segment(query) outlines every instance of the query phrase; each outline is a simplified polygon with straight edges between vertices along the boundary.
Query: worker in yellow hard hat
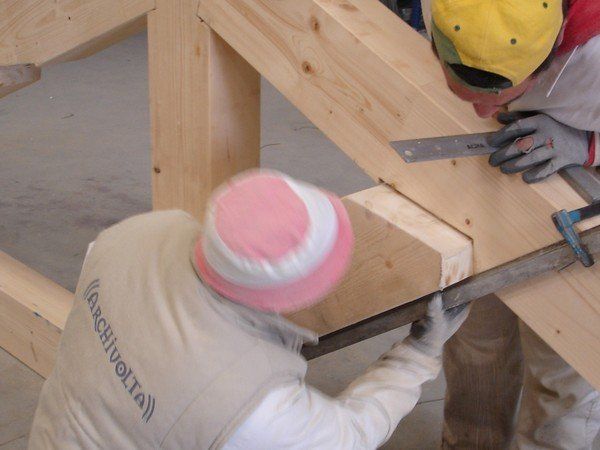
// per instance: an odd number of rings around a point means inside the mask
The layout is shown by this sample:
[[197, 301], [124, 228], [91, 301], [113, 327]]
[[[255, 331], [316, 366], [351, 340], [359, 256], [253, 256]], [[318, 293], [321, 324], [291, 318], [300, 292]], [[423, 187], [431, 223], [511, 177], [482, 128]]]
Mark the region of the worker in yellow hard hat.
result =
[[[567, 166], [599, 166], [600, 159], [600, 0], [422, 0], [424, 19], [450, 89], [460, 98], [471, 103], [479, 116], [496, 118], [506, 125], [489, 140], [498, 150], [490, 157], [490, 163], [508, 174], [522, 172], [525, 182], [538, 182]], [[494, 296], [474, 304], [470, 317], [446, 347], [444, 361], [448, 389], [446, 398], [443, 448], [500, 449], [512, 446], [522, 449], [590, 449], [600, 427], [600, 394], [580, 376]]]
[[501, 111], [505, 106], [512, 111], [536, 111], [536, 116], [515, 120], [515, 115], [499, 114], [499, 120], [507, 125], [491, 142], [500, 149], [490, 159], [491, 165], [500, 166], [504, 173], [524, 172], [523, 179], [530, 183], [541, 181], [561, 169], [570, 166], [600, 166], [600, 150], [596, 151], [600, 126], [600, 100], [597, 94], [600, 84], [598, 73], [597, 35], [600, 31], [600, 2], [593, 0], [529, 0], [481, 1], [432, 0], [430, 27], [434, 48], [442, 65], [449, 88], [462, 99], [472, 103], [477, 114], [483, 117], [489, 117]]

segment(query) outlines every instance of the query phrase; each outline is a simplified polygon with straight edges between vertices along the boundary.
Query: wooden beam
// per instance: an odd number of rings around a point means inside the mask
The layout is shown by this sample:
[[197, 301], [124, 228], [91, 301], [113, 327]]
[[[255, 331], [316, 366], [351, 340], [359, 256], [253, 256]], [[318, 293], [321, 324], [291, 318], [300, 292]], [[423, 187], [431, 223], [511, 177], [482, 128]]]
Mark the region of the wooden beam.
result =
[[406, 165], [387, 143], [394, 140], [490, 130], [496, 125], [476, 117], [468, 104], [461, 102], [446, 88], [441, 71], [428, 42], [378, 2], [371, 0], [280, 0], [276, 2], [257, 0], [202, 0], [199, 5], [198, 15], [224, 38], [334, 142], [375, 179], [381, 179], [432, 214], [473, 239], [476, 273], [485, 270], [551, 244], [561, 239], [549, 217], [557, 208], [556, 202], [566, 209], [582, 206], [583, 202], [564, 181], [556, 177], [546, 185], [533, 187], [524, 184], [518, 176], [506, 176], [488, 165], [484, 157]]
[[4, 253], [0, 251], [0, 346], [41, 375], [47, 377], [53, 366], [60, 336], [73, 302], [73, 294]]
[[67, 52], [52, 60], [52, 63], [58, 63], [77, 60], [85, 58], [103, 50], [129, 37], [144, 31], [147, 26], [146, 14], [115, 28]]
[[158, 0], [157, 9], [148, 14], [150, 97], [153, 145], [153, 200], [155, 209], [181, 208], [201, 219], [207, 199], [214, 187], [238, 172], [259, 165], [260, 129], [260, 76], [252, 67], [195, 15], [197, 0]]
[[4, 67], [0, 67], [0, 98], [31, 84], [40, 79], [41, 73], [39, 67], [31, 64], [24, 64], [20, 65], [16, 65]]
[[496, 294], [504, 302], [549, 345], [597, 389], [600, 389], [600, 263], [585, 269], [581, 264], [576, 263], [559, 272], [554, 272], [501, 291]]
[[[469, 105], [458, 100], [447, 88], [438, 63], [430, 50], [430, 44], [379, 3], [372, 0], [281, 0], [273, 3], [260, 0], [202, 0], [197, 14], [223, 37], [334, 142], [373, 178], [384, 181], [439, 219], [473, 239], [476, 274], [547, 246], [561, 239], [550, 219], [551, 213], [559, 209], [573, 209], [584, 205], [584, 201], [558, 176], [534, 186], [525, 185], [518, 176], [507, 176], [488, 166], [485, 157], [407, 165], [388, 145], [388, 141], [494, 130], [498, 124], [477, 118]], [[600, 311], [600, 281], [590, 273], [578, 276], [579, 272], [563, 271], [545, 289], [537, 281], [522, 287], [524, 294], [513, 288], [511, 296], [502, 295], [532, 327], [583, 374], [597, 372], [597, 364], [586, 364], [586, 356], [595, 359], [600, 344], [597, 334]], [[555, 298], [557, 312], [563, 295], [570, 295], [571, 317], [554, 313], [548, 316], [542, 297]], [[560, 339], [551, 335], [551, 329], [572, 331]], [[585, 327], [570, 318], [583, 316]], [[584, 224], [588, 227], [599, 224], [597, 219]]]
[[88, 47], [88, 51], [95, 45], [97, 50], [104, 48], [102, 42], [115, 42], [110, 36], [113, 30], [117, 30], [117, 35], [138, 19], [154, 8], [155, 0], [0, 0], [0, 65], [33, 64], [40, 66], [55, 61], [60, 61], [62, 56], [70, 52], [76, 55], [79, 47]]
[[[518, 259], [473, 276], [447, 287], [443, 291], [444, 308], [448, 309], [471, 302], [525, 282], [534, 280], [534, 278], [561, 271], [568, 266], [579, 263], [576, 255], [564, 240], [553, 245], [524, 256]], [[309, 358], [317, 357], [392, 330], [418, 320], [426, 313], [427, 305], [434, 294], [428, 294], [418, 299], [401, 305], [384, 314], [378, 314], [344, 329], [321, 338], [318, 346], [303, 348], [303, 353]], [[580, 233], [582, 241], [591, 254], [600, 255], [600, 226]], [[526, 307], [526, 300], [522, 300]], [[593, 341], [598, 341], [597, 336]]]
[[336, 291], [322, 302], [308, 309], [290, 315], [290, 319], [323, 335], [340, 329], [453, 284], [472, 274], [472, 244], [469, 239], [385, 185], [381, 185], [343, 198], [351, 219], [356, 238], [355, 251], [350, 271]]

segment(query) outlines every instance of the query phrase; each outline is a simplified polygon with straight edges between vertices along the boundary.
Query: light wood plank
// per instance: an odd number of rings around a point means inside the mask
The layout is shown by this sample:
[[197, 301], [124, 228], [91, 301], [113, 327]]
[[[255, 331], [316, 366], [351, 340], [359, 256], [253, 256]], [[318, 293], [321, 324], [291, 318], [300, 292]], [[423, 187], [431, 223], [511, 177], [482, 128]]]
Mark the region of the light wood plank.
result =
[[598, 390], [600, 389], [600, 263], [585, 269], [581, 264], [577, 263], [560, 272], [548, 274], [531, 281], [500, 291], [497, 295], [550, 346], [558, 353]]
[[[560, 240], [549, 217], [556, 209], [542, 188], [526, 186], [518, 176], [509, 177], [490, 167], [484, 157], [406, 165], [387, 143], [392, 140], [490, 130], [495, 126], [476, 117], [468, 105], [453, 97], [446, 87], [439, 67], [429, 47], [429, 43], [376, 1], [368, 0], [282, 0], [275, 2], [256, 0], [202, 0], [198, 14], [221, 35], [344, 151], [375, 179], [381, 179], [437, 217], [473, 239], [475, 255], [475, 271], [480, 272]], [[584, 204], [560, 178], [553, 182], [567, 203], [560, 206], [569, 209]]]
[[73, 294], [65, 289], [2, 252], [0, 252], [0, 346], [44, 377], [49, 374], [53, 366], [60, 336], [73, 302]]
[[146, 14], [115, 28], [67, 52], [52, 60], [52, 63], [57, 63], [77, 60], [85, 58], [105, 49], [129, 37], [142, 32], [146, 30], [147, 25]]
[[356, 238], [355, 251], [351, 268], [340, 286], [322, 302], [308, 309], [289, 315], [292, 320], [323, 335], [398, 306], [462, 280], [472, 274], [472, 244], [469, 239], [385, 185], [381, 185], [347, 196], [343, 200], [351, 219]]
[[97, 50], [104, 46], [98, 44], [107, 38], [113, 30], [122, 28], [143, 16], [155, 6], [155, 0], [0, 0], [0, 65], [11, 65], [32, 63], [39, 66], [58, 60], [63, 55], [69, 52], [77, 53], [77, 48], [87, 44], [96, 45]]
[[260, 129], [260, 75], [226, 43], [195, 16], [196, 1], [192, 0], [158, 1], [157, 9], [148, 14], [150, 96], [153, 145], [153, 198], [155, 209], [181, 208], [201, 219], [206, 201], [212, 190], [235, 173], [259, 165]]

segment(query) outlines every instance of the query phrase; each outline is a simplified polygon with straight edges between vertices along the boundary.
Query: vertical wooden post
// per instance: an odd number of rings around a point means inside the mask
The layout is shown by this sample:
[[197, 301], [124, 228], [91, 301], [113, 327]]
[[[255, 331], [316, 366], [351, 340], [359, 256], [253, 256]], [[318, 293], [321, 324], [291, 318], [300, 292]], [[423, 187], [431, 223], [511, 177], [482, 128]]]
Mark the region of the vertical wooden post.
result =
[[153, 209], [181, 208], [189, 212], [198, 218], [202, 217], [206, 201], [213, 188], [235, 173], [259, 165], [260, 127], [260, 75], [223, 40], [210, 29], [197, 15], [197, 0], [158, 0], [155, 10], [148, 13], [149, 69], [149, 81], [153, 152]]

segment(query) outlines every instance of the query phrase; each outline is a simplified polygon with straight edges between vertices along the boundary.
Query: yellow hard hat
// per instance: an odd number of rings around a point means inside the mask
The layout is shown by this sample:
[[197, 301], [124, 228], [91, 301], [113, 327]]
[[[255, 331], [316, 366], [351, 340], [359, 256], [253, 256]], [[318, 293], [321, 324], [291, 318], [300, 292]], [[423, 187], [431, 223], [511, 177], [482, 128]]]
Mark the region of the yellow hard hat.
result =
[[432, 34], [440, 59], [448, 65], [459, 64], [483, 71], [499, 75], [509, 80], [515, 86], [521, 83], [539, 67], [551, 52], [562, 26], [563, 20], [562, 0], [432, 0]]

